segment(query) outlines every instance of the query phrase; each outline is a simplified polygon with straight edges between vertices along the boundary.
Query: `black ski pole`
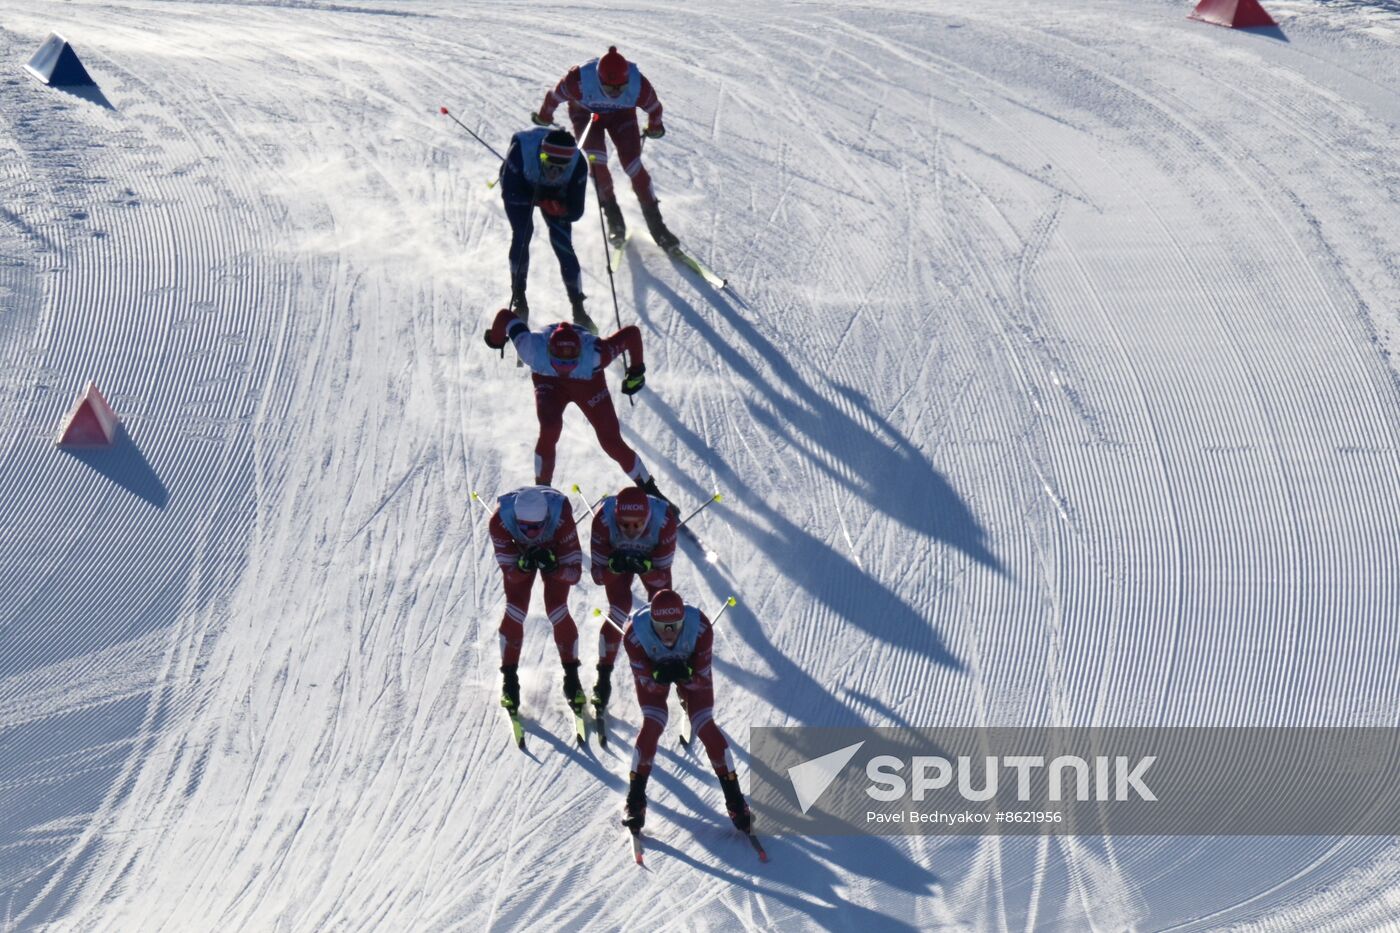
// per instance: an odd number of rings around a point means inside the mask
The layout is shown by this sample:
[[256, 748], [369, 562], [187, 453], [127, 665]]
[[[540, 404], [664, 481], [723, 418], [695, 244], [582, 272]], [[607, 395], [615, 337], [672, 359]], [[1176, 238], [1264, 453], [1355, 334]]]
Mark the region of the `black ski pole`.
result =
[[474, 139], [484, 146], [495, 156], [501, 161], [505, 161], [504, 157], [499, 154], [494, 148], [449, 112], [448, 107], [440, 106], [440, 113], [447, 116]]
[[[596, 174], [594, 175], [590, 164], [590, 174], [593, 175], [595, 196], [598, 206], [598, 214], [605, 251], [605, 260], [610, 286], [610, 290], [615, 313], [615, 318], [618, 330], [622, 329], [619, 306], [616, 293], [615, 280], [611, 265], [611, 256], [608, 250], [609, 243], [602, 206], [601, 195], [598, 189]], [[591, 118], [588, 131], [584, 135], [585, 140], [592, 134], [596, 127], [599, 116], [595, 113]], [[630, 362], [629, 355], [624, 348], [623, 355], [624, 369], [630, 369]], [[635, 406], [635, 395], [628, 395], [629, 405]], [[584, 144], [581, 139], [580, 148]]]
[[692, 519], [711, 504], [715, 502], [719, 502], [723, 501], [723, 496], [720, 492], [716, 491], [712, 496], [692, 511], [685, 519], [680, 522], [678, 527], [683, 527]]

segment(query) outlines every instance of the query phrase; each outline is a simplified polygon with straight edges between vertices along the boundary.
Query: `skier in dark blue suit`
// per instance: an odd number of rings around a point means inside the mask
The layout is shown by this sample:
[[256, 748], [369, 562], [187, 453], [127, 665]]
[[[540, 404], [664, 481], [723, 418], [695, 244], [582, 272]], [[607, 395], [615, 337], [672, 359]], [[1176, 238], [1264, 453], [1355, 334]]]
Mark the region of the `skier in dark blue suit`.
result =
[[574, 322], [596, 334], [596, 327], [584, 310], [580, 264], [572, 243], [572, 224], [580, 219], [584, 211], [588, 173], [587, 161], [576, 147], [572, 136], [566, 130], [537, 127], [513, 135], [501, 172], [502, 200], [513, 231], [509, 255], [512, 292], [512, 308], [519, 317], [528, 321], [528, 304], [526, 300], [530, 242], [534, 231], [534, 210], [538, 206], [544, 218], [572, 308]]

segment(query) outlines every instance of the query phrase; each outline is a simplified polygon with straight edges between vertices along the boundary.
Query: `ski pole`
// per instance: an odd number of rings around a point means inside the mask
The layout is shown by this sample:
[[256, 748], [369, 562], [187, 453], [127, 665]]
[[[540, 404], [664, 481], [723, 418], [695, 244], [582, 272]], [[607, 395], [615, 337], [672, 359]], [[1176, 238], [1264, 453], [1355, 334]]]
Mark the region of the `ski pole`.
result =
[[737, 602], [736, 598], [731, 595], [727, 599], [715, 617], [711, 621], [712, 628], [729, 608], [735, 606]]
[[491, 511], [484, 501], [478, 495], [477, 491], [473, 490], [470, 494], [470, 498], [475, 502], [481, 506], [488, 516], [492, 515]]
[[715, 502], [723, 502], [723, 494], [717, 491], [713, 495], [690, 513], [685, 519], [680, 522], [678, 527], [686, 525], [689, 521], [711, 504]]
[[[598, 188], [597, 177], [590, 164], [590, 173], [593, 177], [595, 196], [597, 200], [599, 221], [605, 250], [605, 265], [607, 270], [618, 331], [622, 329], [614, 276], [611, 264], [611, 255], [608, 250], [609, 243], [603, 211], [601, 194]], [[583, 141], [590, 137], [596, 128], [599, 115], [595, 113], [591, 118], [589, 128], [580, 142], [581, 148]], [[630, 362], [629, 355], [625, 349], [622, 355], [625, 369], [630, 369]], [[629, 405], [635, 406], [635, 395], [628, 395]], [[593, 161], [590, 156], [589, 161]]]
[[501, 161], [505, 161], [504, 157], [499, 154], [494, 148], [449, 112], [447, 107], [441, 105], [440, 110], [441, 115], [446, 115], [473, 138], [484, 146]]
[[[571, 487], [572, 491], [580, 495], [588, 512], [589, 517], [593, 515], [597, 505], [601, 503], [607, 496], [602, 497], [595, 503], [590, 505], [587, 497], [582, 491], [578, 484], [574, 483]], [[575, 521], [575, 527], [584, 519], [581, 517]]]

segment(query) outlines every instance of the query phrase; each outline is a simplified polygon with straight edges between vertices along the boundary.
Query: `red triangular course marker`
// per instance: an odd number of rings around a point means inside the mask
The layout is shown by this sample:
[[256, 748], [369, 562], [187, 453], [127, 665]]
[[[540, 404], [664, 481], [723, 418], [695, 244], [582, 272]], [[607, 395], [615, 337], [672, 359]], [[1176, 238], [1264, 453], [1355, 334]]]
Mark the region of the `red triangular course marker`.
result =
[[90, 382], [63, 421], [55, 444], [64, 447], [81, 447], [110, 446], [116, 439], [118, 427], [117, 415], [94, 383]]
[[1248, 28], [1278, 25], [1256, 0], [1202, 0], [1188, 17], [1210, 23], [1231, 28]]

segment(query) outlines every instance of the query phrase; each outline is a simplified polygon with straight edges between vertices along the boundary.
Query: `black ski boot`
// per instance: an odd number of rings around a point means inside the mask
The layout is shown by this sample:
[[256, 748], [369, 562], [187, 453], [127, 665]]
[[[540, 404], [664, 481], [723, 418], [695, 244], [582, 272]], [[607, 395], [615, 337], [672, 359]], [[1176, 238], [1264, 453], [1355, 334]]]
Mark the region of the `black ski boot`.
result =
[[600, 202], [607, 226], [607, 237], [611, 245], [615, 247], [622, 245], [626, 236], [626, 226], [618, 202], [614, 199]]
[[752, 827], [752, 816], [745, 799], [739, 787], [737, 776], [733, 771], [726, 776], [718, 777], [724, 795], [727, 811], [735, 827], [741, 832], [748, 833]]
[[517, 318], [528, 325], [529, 313], [529, 306], [523, 289], [521, 290], [512, 292], [511, 303], [511, 309]]
[[597, 667], [597, 678], [591, 699], [594, 706], [601, 712], [606, 706], [610, 700], [611, 688], [610, 679], [613, 668], [611, 664], [599, 663]]
[[586, 702], [586, 698], [579, 677], [580, 662], [576, 660], [564, 663], [564, 675], [563, 690], [567, 701], [576, 713], [581, 713]]
[[577, 326], [584, 328], [592, 334], [596, 336], [598, 332], [597, 326], [584, 309], [584, 302], [587, 297], [580, 292], [569, 295], [569, 299], [572, 309], [573, 323]]
[[510, 712], [518, 711], [520, 703], [520, 688], [516, 665], [507, 665], [500, 668], [503, 678], [502, 694], [500, 704]]
[[668, 252], [679, 246], [679, 239], [666, 226], [661, 216], [659, 208], [659, 202], [654, 201], [649, 204], [642, 204], [643, 215], [650, 234], [657, 245]]
[[649, 777], [649, 773], [640, 776], [633, 771], [630, 775], [629, 787], [624, 807], [624, 817], [622, 824], [634, 833], [642, 829], [645, 822], [646, 800], [646, 787]]
[[679, 508], [665, 496], [661, 493], [657, 487], [653, 476], [650, 476], [644, 481], [637, 480], [633, 482], [646, 493], [650, 496], [660, 499], [667, 503], [667, 510], [673, 515], [679, 515]]

